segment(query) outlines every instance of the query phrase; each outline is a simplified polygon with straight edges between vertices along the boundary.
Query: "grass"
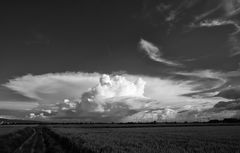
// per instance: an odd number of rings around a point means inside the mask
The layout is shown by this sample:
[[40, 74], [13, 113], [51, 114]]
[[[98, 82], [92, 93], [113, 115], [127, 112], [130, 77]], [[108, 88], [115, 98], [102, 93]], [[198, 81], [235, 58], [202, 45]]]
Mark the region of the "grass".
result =
[[14, 132], [18, 130], [22, 129], [25, 127], [15, 126], [5, 126], [7, 125], [4, 126], [0, 125], [0, 136], [3, 135]]
[[[125, 125], [118, 126], [114, 125], [114, 127], [98, 126], [91, 127], [72, 125], [59, 125], [57, 126], [50, 126], [46, 127], [40, 126], [27, 127], [23, 129], [19, 129], [10, 133], [7, 129], [5, 129], [8, 133], [0, 136], [0, 153], [11, 153], [22, 145], [21, 144], [27, 140], [23, 148], [25, 153], [32, 152], [32, 147], [34, 151], [46, 153], [74, 153], [78, 152], [87, 153], [240, 153], [240, 126], [197, 126], [175, 127], [154, 127], [150, 126], [134, 127], [129, 128]], [[21, 127], [16, 126], [16, 129]]]
[[31, 134], [32, 136], [33, 130], [33, 129], [29, 127], [26, 127], [26, 128], [18, 130], [14, 132], [9, 133], [4, 135], [1, 135], [0, 140], [0, 153], [10, 153], [14, 152], [14, 150], [20, 146], [24, 141], [28, 139]]
[[[69, 138], [65, 136], [61, 135], [58, 134], [54, 132], [48, 128], [43, 128], [43, 132], [46, 144], [46, 146], [49, 149], [46, 149], [50, 151], [46, 151], [50, 153], [56, 152], [59, 153], [61, 152], [74, 153], [82, 152], [80, 153], [92, 153], [94, 152], [89, 149], [84, 147], [83, 148], [82, 144], [78, 144], [78, 145], [73, 141]], [[60, 146], [61, 147], [56, 147], [56, 146]]]
[[240, 152], [240, 126], [205, 126], [203, 127], [153, 127], [131, 128], [73, 128], [69, 127], [67, 128], [55, 127], [54, 130], [61, 135], [69, 138], [73, 142], [82, 146], [94, 152], [103, 153], [235, 153]]

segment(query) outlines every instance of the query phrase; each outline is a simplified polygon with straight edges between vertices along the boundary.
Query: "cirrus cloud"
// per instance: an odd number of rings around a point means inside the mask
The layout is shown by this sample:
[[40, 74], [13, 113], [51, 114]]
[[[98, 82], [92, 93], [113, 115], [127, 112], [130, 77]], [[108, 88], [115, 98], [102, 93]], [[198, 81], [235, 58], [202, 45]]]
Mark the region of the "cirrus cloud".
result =
[[158, 62], [171, 66], [181, 66], [183, 65], [177, 62], [166, 59], [162, 57], [162, 54], [159, 48], [152, 43], [143, 39], [141, 39], [139, 43], [139, 48], [145, 52], [145, 54], [149, 56], [149, 58], [157, 62]]

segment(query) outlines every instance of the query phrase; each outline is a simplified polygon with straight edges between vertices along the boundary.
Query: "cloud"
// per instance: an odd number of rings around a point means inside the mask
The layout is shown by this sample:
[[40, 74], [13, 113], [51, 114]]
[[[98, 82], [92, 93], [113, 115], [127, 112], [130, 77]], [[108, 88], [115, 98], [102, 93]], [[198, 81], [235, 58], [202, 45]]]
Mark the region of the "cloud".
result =
[[153, 110], [147, 110], [141, 111], [137, 113], [127, 117], [122, 120], [125, 122], [148, 122], [157, 121], [161, 122], [168, 121], [176, 121], [177, 111], [169, 108], [161, 108], [163, 109]]
[[100, 84], [91, 91], [97, 94], [98, 98], [106, 98], [121, 97], [125, 96], [138, 97], [144, 97], [143, 95], [144, 91], [144, 87], [146, 83], [140, 78], [133, 83], [134, 82], [129, 81], [124, 77], [116, 75], [117, 76], [110, 76], [105, 74], [101, 76], [100, 80]]
[[225, 89], [219, 92], [216, 96], [225, 98], [230, 99], [239, 99], [240, 97], [240, 87], [231, 87], [226, 89]]
[[234, 35], [232, 35], [229, 39], [230, 45], [232, 45], [232, 49], [230, 51], [230, 56], [236, 56], [240, 54], [240, 45], [239, 30], [238, 33]]
[[239, 13], [240, 11], [240, 1], [238, 0], [222, 0], [223, 4], [223, 7], [225, 11], [225, 15], [228, 16], [233, 16]]
[[201, 14], [195, 18], [197, 22], [198, 21], [199, 21], [211, 15], [217, 11], [223, 11], [224, 13], [225, 14], [219, 13], [217, 14], [223, 18], [229, 18], [233, 16], [238, 14], [240, 11], [240, 1], [238, 0], [222, 0], [218, 2], [217, 1], [217, 5], [216, 2], [210, 2], [207, 4], [213, 4], [213, 8], [212, 8]]
[[[136, 117], [140, 121], [150, 119], [151, 114], [155, 114], [155, 120], [157, 117], [159, 121], [168, 120], [174, 120], [178, 117], [174, 117], [182, 107], [189, 105], [188, 110], [195, 108], [211, 107], [219, 101], [226, 99], [218, 97], [195, 97], [185, 96], [183, 95], [203, 90], [196, 88], [202, 84], [192, 80], [188, 81], [180, 80], [175, 80], [172, 78], [164, 78], [139, 75], [131, 75], [127, 74], [117, 75], [111, 75], [95, 73], [85, 73], [81, 72], [75, 73], [67, 72], [65, 73], [54, 73], [39, 75], [28, 75], [9, 80], [9, 82], [5, 84], [6, 87], [28, 97], [35, 98], [39, 105], [38, 107], [31, 110], [32, 115], [27, 118], [38, 119], [43, 118], [52, 120], [63, 119], [83, 121], [116, 122], [131, 121], [136, 121]], [[145, 118], [141, 116], [144, 114]]]
[[10, 80], [2, 86], [4, 86], [10, 89], [19, 93], [20, 94], [30, 98], [38, 100], [38, 102], [45, 103], [55, 103], [61, 101], [67, 97], [73, 98], [77, 98], [78, 97], [89, 88], [97, 84], [99, 75], [101, 74], [95, 73], [83, 73], [81, 72], [77, 73], [68, 72], [64, 73], [51, 73], [40, 75], [33, 76], [31, 74], [16, 78]]
[[149, 57], [151, 59], [157, 62], [158, 62], [171, 66], [181, 66], [182, 64], [172, 61], [165, 59], [162, 57], [162, 54], [158, 47], [153, 44], [152, 43], [147, 41], [143, 39], [141, 39], [139, 43], [139, 48], [145, 52]]
[[204, 78], [215, 79], [221, 81], [222, 83], [223, 84], [229, 81], [229, 79], [236, 78], [240, 76], [240, 72], [239, 70], [231, 71], [219, 71], [208, 69], [204, 69], [206, 70], [202, 70], [186, 71], [181, 71], [172, 73], [175, 74], [189, 77]]
[[[37, 119], [42, 116], [41, 113], [48, 113], [48, 118], [60, 119], [64, 119], [68, 118], [77, 119], [81, 121], [106, 122], [119, 122], [142, 121], [173, 121], [177, 120], [178, 111], [171, 107], [170, 101], [176, 101], [180, 102], [190, 100], [192, 103], [194, 100], [190, 98], [190, 99], [177, 94], [184, 92], [185, 91], [181, 91], [173, 92], [168, 89], [168, 104], [169, 106], [165, 106], [163, 101], [167, 98], [157, 100], [152, 98], [146, 97], [145, 86], [146, 82], [140, 78], [136, 79], [137, 78], [133, 76], [129, 76], [109, 75], [103, 74], [99, 79], [99, 83], [84, 93], [82, 95], [80, 99], [70, 100], [71, 99], [66, 99], [62, 102], [47, 107], [48, 111], [41, 107], [37, 115], [32, 115], [32, 117]], [[188, 107], [188, 109], [198, 108], [201, 107], [201, 103], [198, 107], [194, 106]], [[157, 79], [151, 79], [152, 83], [156, 83]], [[147, 77], [143, 77], [148, 81]], [[178, 109], [182, 108], [181, 105]], [[176, 84], [174, 88], [177, 88]], [[127, 81], [126, 77], [129, 78]], [[150, 88], [153, 90], [155, 88]], [[159, 92], [161, 96], [161, 91]], [[168, 83], [165, 83], [166, 86]], [[164, 87], [164, 84], [161, 85]], [[187, 109], [186, 107], [183, 109]]]
[[217, 103], [218, 104], [215, 104], [213, 108], [216, 110], [214, 111], [229, 110], [240, 110], [240, 101], [238, 100], [234, 100], [236, 101], [230, 101], [226, 102], [222, 101]]
[[[195, 80], [194, 84], [195, 83], [201, 84], [196, 88], [201, 90], [202, 93], [205, 89], [207, 91], [220, 88], [222, 86], [226, 83], [228, 82], [228, 78], [227, 73], [224, 73], [217, 71], [206, 69], [208, 70], [197, 70], [190, 72], [174, 72], [174, 74], [175, 74], [187, 77], [191, 77]], [[191, 78], [187, 78], [190, 79], [192, 79]]]
[[200, 22], [199, 26], [204, 27], [209, 27], [218, 26], [229, 25], [233, 25], [238, 29], [240, 29], [239, 25], [235, 22], [230, 20], [224, 20], [217, 19], [213, 20], [205, 20], [201, 22]]
[[[195, 20], [191, 23], [190, 24], [190, 28], [203, 28], [201, 27], [207, 28], [211, 28], [223, 26], [228, 26], [230, 25], [234, 27], [233, 32], [232, 29], [229, 35], [229, 41], [232, 48], [230, 51], [230, 56], [234, 56], [239, 55], [240, 50], [239, 43], [239, 36], [240, 28], [238, 16], [240, 12], [240, 1], [238, 0], [220, 0], [217, 5], [213, 3], [214, 8], [209, 10], [210, 11], [205, 12], [200, 15], [195, 17]], [[229, 29], [231, 28], [233, 27], [229, 27]]]
[[237, 84], [235, 83], [239, 81], [240, 72], [239, 70], [233, 71], [219, 71], [207, 69], [205, 70], [198, 70], [187, 72], [174, 72], [174, 74], [179, 75], [184, 78], [190, 80], [195, 80], [192, 83], [196, 85], [200, 85], [196, 87], [195, 90], [200, 90], [193, 93], [188, 94], [185, 96], [204, 97], [221, 97], [227, 100], [240, 98], [239, 90], [240, 92], [240, 90]]
[[46, 119], [48, 117], [46, 116], [42, 113], [39, 114], [31, 113], [29, 115], [30, 120], [31, 119]]
[[197, 70], [190, 72], [175, 72], [175, 74], [187, 76], [191, 76], [203, 78], [212, 78], [221, 80], [225, 82], [225, 79], [222, 78], [222, 73], [217, 71], [213, 71], [213, 70], [208, 69], [206, 70]]
[[215, 7], [201, 14], [196, 16], [195, 18], [195, 22], [201, 21], [202, 20], [215, 12], [221, 8], [222, 8], [222, 4], [221, 3], [216, 6], [217, 7], [213, 6]]
[[207, 27], [216, 27], [220, 26], [233, 25], [235, 27], [235, 31], [231, 34], [233, 35], [236, 34], [240, 31], [240, 27], [237, 21], [230, 20], [224, 19], [218, 18], [220, 19], [216, 18], [218, 19], [207, 19], [202, 21], [198, 23], [193, 23], [189, 26], [192, 28]]
[[[179, 97], [181, 100], [181, 95], [193, 92], [193, 89], [198, 85], [191, 85], [189, 81], [179, 81], [172, 79], [139, 75], [131, 75], [125, 74], [121, 75], [125, 78], [120, 77], [116, 77], [112, 78], [106, 75], [102, 79], [99, 84], [99, 79], [102, 74], [96, 73], [87, 73], [79, 72], [75, 73], [71, 72], [67, 72], [63, 73], [52, 73], [40, 75], [31, 75], [31, 74], [15, 78], [4, 84], [4, 86], [25, 96], [31, 98], [36, 99], [38, 103], [44, 104], [55, 103], [62, 101], [67, 98], [72, 99], [77, 99], [81, 97], [83, 93], [87, 91], [97, 84], [99, 85], [96, 90], [96, 92], [101, 92], [100, 97], [104, 95], [109, 98], [113, 96], [119, 96], [142, 95], [153, 99], [157, 99], [167, 104], [171, 103], [175, 103], [179, 102]], [[100, 85], [102, 84], [107, 84], [104, 86]], [[112, 84], [111, 86], [107, 86], [108, 84]], [[143, 91], [143, 86], [144, 87], [144, 94]]]
[[[4, 108], [0, 108], [0, 119], [2, 116], [2, 118], [17, 119], [25, 119], [25, 117], [29, 115], [29, 113], [33, 112], [31, 111], [33, 110], [27, 110], [25, 109], [21, 110], [23, 109], [18, 109], [14, 110], [13, 108], [13, 110], [9, 109], [7, 109], [3, 107]], [[18, 106], [20, 105], [15, 105]]]
[[23, 111], [32, 110], [34, 108], [39, 106], [40, 105], [36, 102], [32, 102], [16, 101], [0, 101], [0, 107], [1, 109], [12, 110], [25, 110]]

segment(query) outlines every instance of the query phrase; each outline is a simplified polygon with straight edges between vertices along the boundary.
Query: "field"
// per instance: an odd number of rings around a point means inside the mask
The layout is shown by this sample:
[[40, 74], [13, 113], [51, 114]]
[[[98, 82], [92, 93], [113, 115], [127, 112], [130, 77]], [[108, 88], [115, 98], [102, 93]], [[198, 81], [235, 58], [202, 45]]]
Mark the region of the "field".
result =
[[51, 125], [47, 126], [29, 126], [24, 128], [21, 126], [15, 126], [16, 130], [12, 126], [9, 130], [5, 130], [9, 127], [1, 128], [8, 133], [0, 135], [0, 152], [3, 153], [240, 153], [240, 126], [184, 126], [176, 127], [178, 126], [166, 127], [145, 126], [140, 127], [130, 126], [111, 126], [107, 127], [102, 125], [95, 126], [63, 125]]
[[95, 152], [111, 152], [146, 153], [180, 153], [184, 152], [189, 153], [227, 153], [240, 152], [240, 126], [204, 126], [202, 127], [159, 127], [127, 128], [93, 128], [91, 129], [87, 128], [83, 129], [75, 128], [55, 128], [54, 130], [58, 133], [65, 136], [69, 137], [78, 144], [83, 144], [83, 146], [90, 149]]
[[8, 134], [6, 133], [11, 133], [21, 129], [25, 127], [17, 126], [0, 126], [0, 136], [3, 135]]

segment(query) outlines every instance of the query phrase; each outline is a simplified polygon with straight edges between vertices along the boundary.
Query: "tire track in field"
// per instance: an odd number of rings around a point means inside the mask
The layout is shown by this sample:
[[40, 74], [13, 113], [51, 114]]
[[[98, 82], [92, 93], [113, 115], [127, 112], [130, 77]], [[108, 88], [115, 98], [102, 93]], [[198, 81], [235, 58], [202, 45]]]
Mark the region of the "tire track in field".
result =
[[65, 153], [66, 151], [62, 148], [65, 148], [48, 133], [49, 132], [43, 131], [42, 127], [34, 127], [33, 130], [33, 134], [29, 136], [29, 138], [22, 143], [14, 152], [15, 153]]
[[33, 134], [28, 137], [13, 153], [74, 153], [79, 152], [83, 153], [85, 152], [89, 153], [93, 153], [92, 151], [88, 150], [85, 149], [80, 146], [78, 146], [69, 139], [70, 138], [64, 137], [50, 130], [49, 128], [45, 127], [33, 127]]
[[33, 143], [31, 147], [31, 152], [28, 153], [44, 153], [46, 149], [43, 135], [42, 134], [42, 130], [38, 128], [37, 130], [36, 128], [37, 133]]
[[26, 145], [30, 145], [29, 144], [33, 139], [36, 135], [37, 132], [36, 131], [33, 127], [32, 130], [33, 128], [33, 134], [20, 145], [14, 152], [15, 153], [28, 153], [24, 151], [26, 151], [25, 148], [26, 150]]
[[45, 145], [44, 139], [41, 128], [33, 128], [34, 132], [26, 141], [24, 141], [20, 147], [16, 149], [14, 153], [45, 153], [46, 148]]

